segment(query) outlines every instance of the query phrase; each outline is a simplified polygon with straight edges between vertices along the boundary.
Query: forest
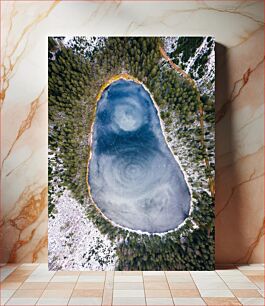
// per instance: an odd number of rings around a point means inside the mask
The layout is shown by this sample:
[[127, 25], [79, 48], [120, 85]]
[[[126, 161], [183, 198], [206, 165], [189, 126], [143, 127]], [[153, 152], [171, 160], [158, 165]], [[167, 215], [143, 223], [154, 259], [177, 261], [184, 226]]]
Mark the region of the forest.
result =
[[[48, 177], [49, 181], [49, 218], [56, 216], [56, 203], [65, 190], [70, 190], [73, 196], [87, 210], [87, 216], [103, 234], [107, 235], [116, 245], [116, 253], [118, 257], [116, 270], [214, 270], [214, 149], [214, 138], [215, 106], [214, 95], [209, 96], [201, 93], [194, 82], [192, 74], [187, 78], [172, 67], [161, 54], [160, 48], [164, 48], [164, 37], [121, 37], [95, 38], [74, 37], [69, 44], [64, 43], [64, 37], [48, 37], [48, 63], [49, 153]], [[114, 226], [104, 218], [91, 202], [87, 187], [87, 167], [90, 151], [90, 133], [95, 116], [97, 97], [101, 87], [112, 77], [124, 73], [129, 74], [140, 81], [148, 88], [159, 107], [169, 145], [178, 157], [192, 188], [192, 210], [184, 225], [179, 229], [162, 235], [150, 234], [141, 234]], [[170, 56], [175, 57], [181, 51], [186, 60], [193, 54], [201, 42], [201, 38], [183, 38]], [[199, 73], [204, 73], [199, 67], [205, 65], [206, 56], [199, 59], [196, 63]], [[213, 44], [213, 40], [209, 38], [208, 44]], [[186, 69], [183, 63], [181, 68]]]

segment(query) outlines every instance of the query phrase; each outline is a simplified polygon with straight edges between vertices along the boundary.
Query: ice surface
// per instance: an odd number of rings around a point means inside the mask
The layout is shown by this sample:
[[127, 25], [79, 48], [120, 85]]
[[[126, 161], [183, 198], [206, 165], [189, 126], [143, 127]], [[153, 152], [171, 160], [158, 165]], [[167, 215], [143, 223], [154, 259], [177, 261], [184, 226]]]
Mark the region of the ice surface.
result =
[[89, 182], [93, 200], [105, 216], [118, 225], [135, 230], [146, 231], [150, 233], [161, 233], [175, 228], [185, 220], [189, 213], [191, 196], [181, 168], [168, 147], [162, 131], [157, 111], [149, 94], [143, 86], [132, 81], [118, 80], [110, 85], [104, 92], [98, 103], [92, 139], [92, 156], [89, 165]]

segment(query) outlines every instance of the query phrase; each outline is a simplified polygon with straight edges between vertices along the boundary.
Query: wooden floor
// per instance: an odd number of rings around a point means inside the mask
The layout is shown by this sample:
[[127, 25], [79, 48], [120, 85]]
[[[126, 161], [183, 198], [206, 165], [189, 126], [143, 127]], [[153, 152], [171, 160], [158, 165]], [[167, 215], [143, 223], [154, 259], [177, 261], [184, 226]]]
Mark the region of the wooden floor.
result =
[[119, 305], [169, 305], [264, 305], [264, 265], [260, 264], [236, 266], [227, 266], [219, 267], [214, 271], [202, 271], [184, 272], [180, 271], [158, 272], [67, 272], [60, 271], [56, 272], [48, 271], [47, 264], [10, 264], [1, 266], [1, 305]]

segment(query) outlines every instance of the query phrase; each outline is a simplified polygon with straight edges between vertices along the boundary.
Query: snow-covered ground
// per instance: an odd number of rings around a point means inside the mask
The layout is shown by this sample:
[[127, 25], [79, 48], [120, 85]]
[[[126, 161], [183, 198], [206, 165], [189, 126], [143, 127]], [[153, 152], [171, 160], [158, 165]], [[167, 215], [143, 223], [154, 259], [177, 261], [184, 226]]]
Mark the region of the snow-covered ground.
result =
[[103, 47], [105, 43], [106, 37], [78, 37], [68, 36], [70, 37], [65, 37], [62, 42], [66, 47], [71, 48], [74, 52], [79, 54], [85, 57], [85, 58], [89, 57], [96, 48], [101, 48]]
[[114, 270], [116, 261], [115, 246], [107, 237], [101, 234], [91, 221], [87, 218], [85, 209], [71, 196], [71, 191], [65, 190], [62, 196], [58, 199], [55, 207], [56, 211], [53, 218], [49, 218], [48, 236], [49, 238], [49, 249], [48, 264], [50, 270]]
[[[215, 81], [214, 83], [215, 75], [215, 43], [213, 42], [209, 48], [208, 43], [209, 45], [209, 39], [213, 40], [213, 37], [204, 37], [202, 42], [195, 52], [193, 56], [192, 56], [185, 62], [183, 62], [183, 53], [181, 53], [177, 56], [178, 58], [178, 65], [182, 67], [187, 74], [193, 74], [195, 82], [201, 94], [201, 95], [205, 94], [209, 96], [213, 96], [215, 89]], [[165, 37], [164, 42], [165, 50], [169, 56], [172, 52], [176, 50], [178, 43], [179, 37]], [[203, 56], [207, 56], [207, 60], [206, 64], [202, 67], [195, 64], [197, 60], [201, 59]], [[200, 67], [204, 70], [200, 78], [198, 71]], [[210, 51], [209, 55], [206, 54]], [[174, 61], [174, 58], [171, 59]]]

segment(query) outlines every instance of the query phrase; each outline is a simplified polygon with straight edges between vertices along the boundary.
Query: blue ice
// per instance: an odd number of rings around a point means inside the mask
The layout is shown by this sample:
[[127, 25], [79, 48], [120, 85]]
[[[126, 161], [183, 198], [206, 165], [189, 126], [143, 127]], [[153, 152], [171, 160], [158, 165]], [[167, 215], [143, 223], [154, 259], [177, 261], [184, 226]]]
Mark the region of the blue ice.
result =
[[118, 225], [134, 230], [139, 230], [151, 233], [161, 233], [177, 228], [189, 215], [191, 196], [183, 173], [166, 142], [161, 127], [157, 111], [149, 94], [141, 84], [127, 80], [118, 80], [111, 84], [103, 93], [98, 102], [92, 138], [92, 155], [89, 165], [88, 179], [93, 200], [97, 206], [106, 217]]

